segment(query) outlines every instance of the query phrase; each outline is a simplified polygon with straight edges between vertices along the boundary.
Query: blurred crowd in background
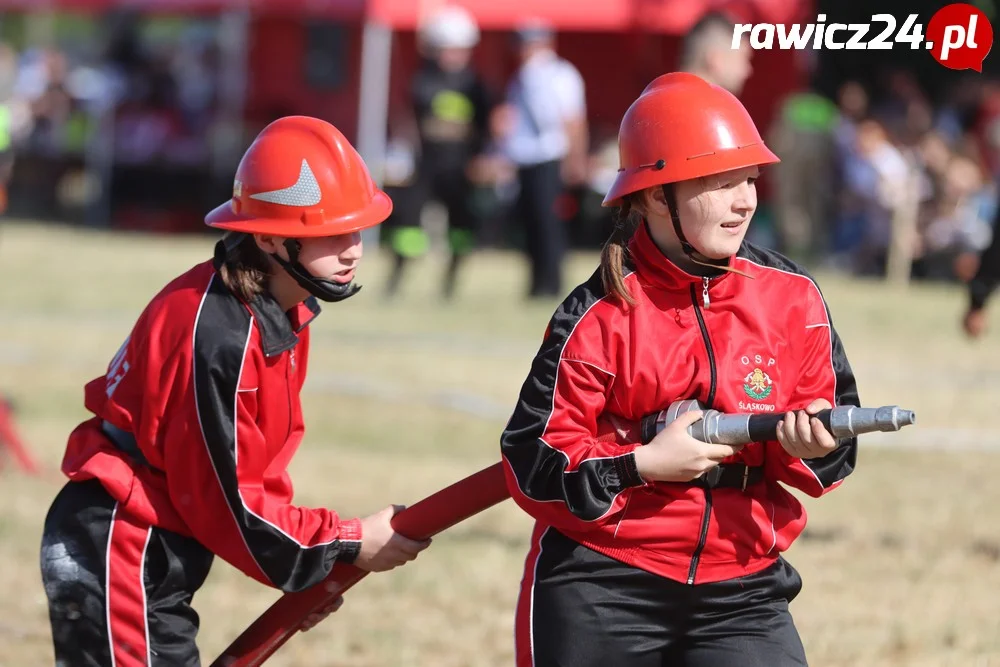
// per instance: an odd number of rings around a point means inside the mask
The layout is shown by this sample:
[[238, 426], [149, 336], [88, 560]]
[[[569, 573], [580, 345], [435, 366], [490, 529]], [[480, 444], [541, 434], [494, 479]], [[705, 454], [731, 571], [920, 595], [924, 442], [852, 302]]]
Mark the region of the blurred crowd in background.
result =
[[856, 81], [843, 82], [834, 101], [813, 94], [797, 95], [789, 101], [771, 139], [786, 163], [780, 169], [778, 213], [791, 248], [807, 245], [810, 252], [837, 267], [867, 275], [883, 273], [896, 215], [913, 215], [915, 231], [910, 241], [916, 277], [946, 280], [971, 278], [975, 259], [991, 242], [997, 205], [997, 185], [1000, 174], [1000, 87], [997, 82], [977, 77], [962, 77], [951, 90], [944, 105], [934, 106], [912, 73], [902, 70], [892, 72], [882, 101], [873, 105], [866, 89]]
[[[12, 195], [10, 215], [107, 225], [113, 217], [128, 217], [131, 205], [141, 204], [134, 214], [137, 228], [159, 229], [154, 211], [158, 205], [166, 209], [178, 205], [177, 187], [199, 183], [214, 160], [213, 143], [218, 135], [220, 76], [217, 35], [210, 23], [193, 21], [143, 32], [134, 25], [112, 30], [107, 41], [87, 33], [87, 22], [75, 27], [83, 33], [47, 46], [0, 44], [0, 94], [3, 100], [0, 135], [6, 158], [5, 184]], [[188, 190], [193, 202], [181, 204], [198, 210], [212, 198], [198, 196], [198, 187]]]
[[[590, 126], [585, 100], [588, 82], [560, 51], [558, 32], [541, 22], [528, 22], [511, 37], [518, 66], [503, 87], [490, 86], [477, 72], [472, 58], [481, 36], [473, 17], [453, 9], [426, 23], [418, 33], [419, 65], [409, 85], [410, 99], [390, 111], [385, 163], [379, 174], [396, 201], [396, 213], [384, 228], [383, 245], [397, 259], [390, 292], [402, 285], [407, 262], [433, 248], [435, 221], [446, 226], [443, 245], [451, 255], [443, 290], [453, 292], [463, 258], [482, 246], [513, 245], [524, 249], [533, 266], [529, 290], [532, 296], [553, 296], [564, 290], [559, 267], [571, 247], [598, 248], [614, 224], [613, 214], [599, 203], [618, 166], [614, 135]], [[808, 88], [783, 98], [771, 123], [760, 129], [783, 161], [765, 175], [766, 190], [750, 236], [809, 264], [861, 275], [883, 275], [894, 236], [912, 257], [914, 278], [967, 282], [994, 233], [1000, 177], [1000, 83], [987, 74], [953, 72], [947, 92], [932, 96], [913, 72], [900, 67], [885, 73], [878, 86], [847, 78], [831, 94]], [[0, 45], [0, 165], [7, 215], [45, 219], [74, 219], [80, 222], [162, 230], [156, 211], [184, 206], [198, 216], [225, 197], [239, 154], [219, 148], [244, 144], [270, 117], [235, 132], [225, 106], [225, 67], [212, 22], [191, 21], [146, 29], [121, 28], [96, 48], [36, 47], [17, 38]], [[754, 65], [754, 52], [730, 49], [731, 25], [725, 17], [709, 15], [687, 32], [675, 67], [698, 73], [739, 94]]]

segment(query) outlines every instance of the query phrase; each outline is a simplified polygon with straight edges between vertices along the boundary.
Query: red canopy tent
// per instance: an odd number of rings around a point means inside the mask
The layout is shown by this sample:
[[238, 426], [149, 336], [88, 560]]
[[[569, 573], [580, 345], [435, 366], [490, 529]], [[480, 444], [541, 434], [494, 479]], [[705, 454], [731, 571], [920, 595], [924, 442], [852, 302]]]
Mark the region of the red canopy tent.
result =
[[343, 19], [364, 20], [366, 5], [365, 0], [0, 0], [0, 11], [12, 11], [37, 12], [52, 11], [98, 13], [116, 10], [130, 9], [147, 14], [213, 14], [235, 10], [246, 10], [256, 13], [284, 13], [296, 15], [318, 15]]
[[804, 4], [801, 0], [590, 0], [546, 0], [540, 3], [529, 0], [47, 0], [0, 0], [0, 11], [34, 11], [101, 12], [118, 9], [133, 9], [146, 13], [215, 13], [232, 10], [248, 10], [255, 13], [311, 16], [352, 20], [371, 20], [398, 30], [413, 30], [422, 14], [442, 4], [458, 4], [472, 12], [485, 30], [508, 30], [528, 16], [544, 19], [562, 31], [623, 31], [639, 25], [646, 31], [677, 34], [683, 32], [706, 11], [721, 10], [744, 22], [782, 23], [797, 20]]
[[[798, 0], [600, 0], [589, 2], [578, 0], [547, 0], [540, 2], [525, 0], [449, 0], [448, 4], [458, 4], [469, 10], [485, 30], [508, 30], [529, 16], [542, 19], [566, 32], [619, 32], [637, 29], [655, 33], [682, 34], [707, 11], [723, 10], [743, 22], [761, 22], [776, 23], [794, 21], [803, 4]], [[370, 18], [401, 30], [414, 30], [421, 13], [445, 3], [438, 0], [415, 1], [397, 0], [369, 0], [366, 13]]]

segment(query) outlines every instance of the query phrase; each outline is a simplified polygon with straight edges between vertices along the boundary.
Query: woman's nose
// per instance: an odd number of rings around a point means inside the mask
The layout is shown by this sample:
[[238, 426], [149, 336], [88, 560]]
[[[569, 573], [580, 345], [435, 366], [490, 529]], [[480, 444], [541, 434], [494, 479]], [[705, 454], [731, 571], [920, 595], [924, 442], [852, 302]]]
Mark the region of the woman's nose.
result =
[[755, 210], [757, 201], [755, 188], [748, 182], [745, 182], [737, 189], [733, 203], [733, 210], [743, 213]]

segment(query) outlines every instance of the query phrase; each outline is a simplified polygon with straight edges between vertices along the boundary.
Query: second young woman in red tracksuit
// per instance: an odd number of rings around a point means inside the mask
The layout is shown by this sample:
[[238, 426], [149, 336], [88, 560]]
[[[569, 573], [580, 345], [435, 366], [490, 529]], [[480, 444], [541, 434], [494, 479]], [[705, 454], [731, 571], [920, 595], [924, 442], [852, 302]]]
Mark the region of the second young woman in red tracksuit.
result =
[[[757, 202], [754, 182], [761, 166], [776, 162], [740, 102], [728, 92], [691, 74], [669, 74], [652, 82], [625, 115], [619, 135], [621, 168], [605, 204], [620, 207], [623, 224], [604, 250], [600, 270], [567, 297], [552, 318], [501, 441], [508, 484], [515, 501], [536, 520], [516, 614], [517, 666], [721, 667], [803, 665], [805, 652], [787, 607], [802, 587], [799, 575], [781, 556], [806, 526], [806, 511], [785, 486], [818, 498], [840, 484], [856, 465], [856, 440], [835, 441], [810, 414], [835, 405], [859, 405], [856, 383], [820, 290], [802, 269], [780, 255], [742, 241]], [[647, 444], [599, 439], [602, 420], [634, 421], [686, 398], [724, 412], [787, 413], [773, 440], [737, 447], [701, 443], [685, 433], [700, 413], [686, 413]]]
[[[391, 526], [394, 506], [363, 518], [346, 517], [329, 508], [296, 505], [288, 467], [306, 432], [300, 399], [309, 359], [310, 324], [320, 311], [318, 300], [336, 304], [360, 289], [352, 280], [363, 255], [360, 230], [380, 224], [391, 211], [391, 201], [375, 184], [361, 158], [339, 130], [320, 119], [294, 116], [277, 119], [263, 130], [240, 161], [231, 198], [206, 216], [208, 226], [226, 232], [213, 257], [194, 266], [171, 281], [148, 303], [103, 375], [85, 385], [85, 407], [91, 414], [69, 436], [62, 467], [69, 480], [54, 499], [44, 524], [39, 565], [48, 601], [56, 664], [120, 667], [201, 665], [196, 641], [201, 621], [192, 604], [216, 556], [263, 584], [288, 592], [318, 584], [339, 561], [370, 571], [386, 571], [412, 560], [428, 545], [399, 536]], [[308, 625], [339, 604], [310, 617]]]

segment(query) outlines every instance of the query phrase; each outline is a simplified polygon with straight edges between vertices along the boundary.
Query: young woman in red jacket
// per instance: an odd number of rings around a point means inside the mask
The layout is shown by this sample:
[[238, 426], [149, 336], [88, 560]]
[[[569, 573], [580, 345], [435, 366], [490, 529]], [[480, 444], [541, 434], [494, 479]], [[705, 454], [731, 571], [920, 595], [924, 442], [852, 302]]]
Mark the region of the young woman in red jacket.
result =
[[[622, 223], [602, 253], [600, 269], [566, 298], [553, 315], [501, 441], [508, 483], [514, 500], [536, 520], [516, 614], [517, 665], [532, 666], [705, 667], [803, 665], [807, 660], [787, 605], [801, 590], [800, 576], [781, 555], [806, 526], [806, 512], [786, 486], [818, 498], [840, 484], [856, 465], [856, 440], [835, 441], [811, 415], [834, 405], [859, 405], [855, 379], [819, 288], [804, 270], [778, 254], [743, 241], [757, 202], [755, 183], [761, 167], [779, 160], [764, 144], [748, 113], [732, 94], [689, 73], [675, 73], [654, 80], [627, 112], [620, 127], [620, 170], [604, 204], [619, 207]], [[738, 447], [704, 444], [685, 433], [700, 413], [686, 413], [647, 444], [599, 439], [603, 421], [635, 422], [684, 398], [724, 412], [787, 413], [771, 440]]]
[[390, 199], [376, 187], [359, 155], [335, 126], [314, 118], [287, 116], [266, 127], [248, 149], [237, 170], [232, 198], [206, 216], [207, 225], [226, 232], [212, 258], [191, 268], [166, 285], [145, 308], [104, 375], [86, 384], [85, 407], [93, 414], [71, 433], [61, 468], [70, 480], [55, 498], [44, 524], [40, 566], [48, 601], [57, 664], [126, 667], [200, 665], [196, 639], [200, 619], [191, 604], [216, 555], [263, 584], [285, 591], [300, 590], [322, 581], [338, 561], [371, 571], [389, 570], [415, 558], [429, 544], [404, 538], [391, 527], [394, 506], [364, 518], [343, 517], [331, 509], [295, 505], [288, 467], [306, 430], [299, 397], [307, 372], [310, 322], [320, 313], [317, 299], [336, 303], [357, 293], [353, 279], [362, 255], [361, 230], [383, 222], [393, 208]]

